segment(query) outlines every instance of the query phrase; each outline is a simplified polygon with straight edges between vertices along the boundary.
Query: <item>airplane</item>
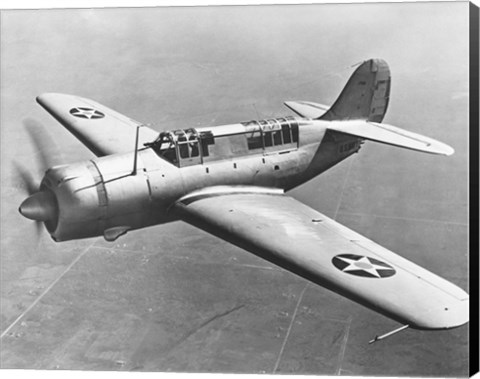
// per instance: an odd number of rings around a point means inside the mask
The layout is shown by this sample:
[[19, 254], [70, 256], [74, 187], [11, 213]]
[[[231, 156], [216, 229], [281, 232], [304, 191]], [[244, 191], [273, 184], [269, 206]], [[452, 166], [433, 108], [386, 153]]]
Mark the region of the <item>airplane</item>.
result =
[[332, 107], [308, 101], [289, 101], [284, 104], [297, 115], [209, 127], [200, 127], [158, 132], [92, 100], [76, 96], [56, 93], [46, 93], [37, 97], [37, 102], [97, 156], [87, 161], [52, 167], [46, 171], [39, 187], [35, 187], [18, 209], [24, 217], [43, 224], [55, 242], [101, 236], [110, 242], [135, 229], [181, 220], [208, 232], [329, 290], [333, 291], [400, 323], [401, 327], [374, 338], [370, 344], [406, 329], [435, 330], [455, 328], [469, 322], [469, 295], [459, 287], [394, 253], [289, 196], [285, 192], [306, 182], [359, 151], [364, 141], [372, 141], [427, 153], [449, 156], [455, 152], [450, 146], [435, 140], [382, 122], [390, 99], [391, 76], [388, 64], [383, 59], [369, 59], [359, 64]]

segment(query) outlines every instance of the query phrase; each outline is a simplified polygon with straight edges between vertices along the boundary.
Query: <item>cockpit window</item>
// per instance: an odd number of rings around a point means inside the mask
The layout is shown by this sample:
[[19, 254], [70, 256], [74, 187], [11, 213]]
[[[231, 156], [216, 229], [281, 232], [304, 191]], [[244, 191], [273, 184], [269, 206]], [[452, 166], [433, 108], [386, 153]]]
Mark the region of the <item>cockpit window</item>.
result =
[[174, 133], [176, 137], [179, 149], [179, 154], [181, 159], [189, 158], [189, 150], [187, 138], [184, 131], [182, 130], [178, 130], [174, 132]]
[[[170, 132], [162, 132], [154, 142], [146, 143], [145, 146], [150, 147], [161, 157], [178, 166], [184, 166], [201, 163], [199, 143], [199, 138], [196, 130], [192, 128], [191, 129], [181, 130], [177, 130]], [[208, 144], [215, 143], [207, 138], [207, 142], [204, 156], [208, 156]], [[210, 132], [211, 138], [209, 139], [213, 140], [213, 136]]]
[[214, 137], [212, 132], [211, 131], [207, 131], [205, 132], [201, 132], [200, 135], [202, 154], [203, 157], [208, 157], [209, 155], [209, 150], [208, 146], [210, 145], [214, 145], [215, 143]]
[[174, 139], [170, 132], [162, 132], [156, 140], [150, 143], [146, 143], [145, 146], [153, 148], [159, 156], [174, 164], [178, 163], [176, 152]]
[[291, 116], [282, 118], [243, 122], [244, 129], [238, 125], [232, 125], [232, 132], [227, 128], [221, 129], [214, 134], [213, 131], [202, 129], [198, 131], [194, 128], [162, 132], [155, 141], [144, 145], [152, 148], [158, 156], [179, 167], [189, 166], [217, 160], [253, 154], [269, 154], [298, 148], [299, 130], [298, 120]]
[[191, 157], [198, 157], [199, 155], [199, 150], [197, 137], [195, 135], [191, 134], [188, 138], [189, 144], [191, 151]]
[[287, 124], [282, 124], [282, 131], [283, 139], [284, 143], [291, 143], [292, 138], [291, 137], [290, 129]]
[[262, 131], [257, 121], [249, 121], [242, 124], [245, 126], [247, 139], [248, 150], [263, 149], [262, 132]]
[[276, 150], [295, 147], [298, 143], [298, 123], [293, 117], [289, 116], [284, 118], [262, 120], [256, 121], [250, 121], [242, 123], [247, 129], [248, 150], [273, 148]]

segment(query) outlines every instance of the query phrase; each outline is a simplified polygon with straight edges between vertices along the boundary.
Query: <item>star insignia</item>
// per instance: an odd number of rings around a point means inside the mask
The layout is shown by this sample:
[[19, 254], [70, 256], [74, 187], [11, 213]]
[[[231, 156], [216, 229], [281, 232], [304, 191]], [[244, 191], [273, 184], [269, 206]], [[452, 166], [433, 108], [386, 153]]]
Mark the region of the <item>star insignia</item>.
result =
[[88, 119], [96, 119], [103, 118], [105, 115], [101, 112], [91, 108], [81, 107], [75, 107], [77, 108], [72, 108], [69, 113], [76, 117]]
[[396, 273], [395, 269], [386, 263], [370, 257], [351, 254], [336, 255], [332, 260], [332, 262], [340, 271], [353, 275], [371, 278], [383, 278], [392, 276]]

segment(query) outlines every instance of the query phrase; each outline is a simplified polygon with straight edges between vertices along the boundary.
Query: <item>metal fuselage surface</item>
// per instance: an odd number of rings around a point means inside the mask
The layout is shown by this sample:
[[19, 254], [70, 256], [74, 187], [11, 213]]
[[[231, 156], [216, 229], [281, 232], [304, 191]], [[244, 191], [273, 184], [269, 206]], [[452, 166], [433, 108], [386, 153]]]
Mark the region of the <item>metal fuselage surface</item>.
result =
[[222, 137], [216, 140], [218, 156], [211, 160], [202, 159], [184, 166], [168, 161], [151, 147], [142, 148], [138, 151], [136, 171], [132, 172], [135, 152], [106, 156], [75, 164], [50, 168], [47, 172], [40, 187], [54, 193], [58, 208], [57, 220], [45, 222], [54, 241], [59, 241], [103, 235], [110, 230], [120, 230], [114, 238], [126, 231], [176, 220], [175, 214], [169, 210], [179, 198], [198, 189], [225, 185], [266, 187], [289, 190], [311, 179], [359, 150], [361, 139], [327, 131], [328, 121], [295, 119], [298, 124], [297, 143], [267, 147], [245, 154], [237, 145], [227, 144], [236, 139], [242, 143], [242, 133], [238, 133], [241, 123], [210, 128], [212, 132], [222, 131]]

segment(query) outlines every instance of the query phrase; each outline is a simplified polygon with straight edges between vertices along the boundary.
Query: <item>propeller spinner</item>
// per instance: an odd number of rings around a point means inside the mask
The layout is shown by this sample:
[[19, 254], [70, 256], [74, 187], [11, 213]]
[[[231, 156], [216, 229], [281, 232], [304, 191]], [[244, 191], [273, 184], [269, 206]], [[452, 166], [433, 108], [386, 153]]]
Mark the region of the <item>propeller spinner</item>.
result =
[[19, 212], [25, 217], [35, 221], [39, 221], [44, 222], [53, 220], [57, 217], [58, 211], [58, 207], [56, 199], [52, 192], [48, 191], [39, 191], [30, 196], [25, 200], [22, 203], [19, 208]]
[[[41, 222], [51, 222], [57, 219], [58, 215], [58, 206], [56, 197], [52, 191], [37, 184], [30, 172], [17, 163], [14, 163], [18, 178], [21, 182], [29, 197], [23, 201], [19, 208], [19, 212], [25, 217], [32, 220], [37, 221], [37, 235], [39, 235], [41, 226]], [[24, 127], [37, 151], [38, 160], [41, 170], [45, 171], [55, 163], [55, 158], [58, 159], [59, 153], [57, 147], [45, 129], [42, 124], [33, 119], [25, 119], [23, 122]]]

